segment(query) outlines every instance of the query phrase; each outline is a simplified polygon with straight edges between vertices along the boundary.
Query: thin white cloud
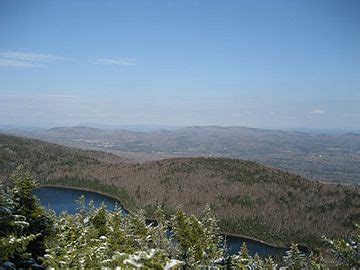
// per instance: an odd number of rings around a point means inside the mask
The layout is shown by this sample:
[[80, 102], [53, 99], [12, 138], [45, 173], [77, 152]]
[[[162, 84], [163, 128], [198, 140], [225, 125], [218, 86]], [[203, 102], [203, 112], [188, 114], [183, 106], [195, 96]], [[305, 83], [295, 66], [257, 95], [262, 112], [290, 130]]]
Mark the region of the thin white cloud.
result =
[[43, 67], [46, 65], [39, 63], [32, 62], [26, 61], [17, 60], [5, 59], [1, 59], [0, 57], [0, 67], [23, 67], [28, 68], [39, 67]]
[[114, 59], [106, 58], [102, 58], [95, 60], [96, 65], [97, 64], [108, 65], [112, 65], [129, 66], [133, 66], [138, 64], [140, 62], [136, 59], [126, 58], [118, 59], [120, 58], [112, 58]]
[[[9, 51], [0, 51], [0, 67], [21, 67], [26, 68], [43, 67], [47, 66], [52, 63], [62, 61], [70, 61], [74, 62], [76, 59], [61, 56], [50, 54], [45, 54], [29, 52]], [[88, 61], [88, 62], [103, 65], [130, 66], [133, 66], [139, 63], [139, 59], [129, 58], [99, 58], [93, 61]]]
[[3, 58], [19, 60], [26, 61], [33, 61], [46, 62], [50, 62], [62, 60], [65, 60], [66, 58], [60, 56], [49, 54], [48, 54], [29, 53], [10, 51], [6, 51], [8, 52], [0, 52], [0, 57]]
[[323, 114], [326, 112], [324, 110], [320, 109], [316, 109], [312, 111], [311, 110], [310, 114]]
[[58, 61], [62, 61], [69, 60], [69, 58], [59, 56], [50, 54], [43, 54], [27, 52], [7, 51], [3, 52], [0, 52], [0, 67], [22, 67], [29, 68], [38, 67], [42, 67], [46, 66], [50, 63]]

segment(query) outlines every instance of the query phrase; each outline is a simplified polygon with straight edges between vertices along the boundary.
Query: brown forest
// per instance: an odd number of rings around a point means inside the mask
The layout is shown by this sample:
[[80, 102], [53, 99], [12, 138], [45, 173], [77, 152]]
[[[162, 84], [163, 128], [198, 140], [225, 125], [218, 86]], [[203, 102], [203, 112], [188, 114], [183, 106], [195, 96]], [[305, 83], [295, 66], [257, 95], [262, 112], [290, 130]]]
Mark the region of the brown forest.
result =
[[142, 163], [133, 163], [114, 155], [102, 152], [82, 150], [39, 141], [0, 134], [0, 176], [3, 182], [20, 162], [34, 174], [41, 184], [83, 188], [100, 191], [116, 197], [130, 210], [140, 207], [147, 209], [149, 218], [155, 206], [161, 204], [170, 212], [180, 206], [188, 212], [197, 213], [209, 204], [219, 220], [223, 232], [244, 235], [276, 243], [287, 243], [296, 242], [318, 247], [321, 235], [336, 237], [346, 234], [355, 222], [360, 223], [360, 187], [328, 184], [308, 180], [300, 176], [262, 165], [255, 162], [222, 158], [178, 158]]

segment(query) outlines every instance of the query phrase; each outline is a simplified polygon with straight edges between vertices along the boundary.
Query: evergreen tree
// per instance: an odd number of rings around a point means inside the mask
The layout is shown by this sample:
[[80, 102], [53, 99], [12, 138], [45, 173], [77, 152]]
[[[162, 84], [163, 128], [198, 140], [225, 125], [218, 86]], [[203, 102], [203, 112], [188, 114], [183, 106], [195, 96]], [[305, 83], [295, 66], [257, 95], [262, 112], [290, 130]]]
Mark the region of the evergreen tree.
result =
[[205, 221], [205, 217], [209, 217], [208, 209], [205, 209], [203, 215], [203, 219], [200, 220], [193, 215], [188, 215], [181, 210], [178, 210], [171, 219], [171, 225], [174, 240], [178, 243], [180, 252], [179, 259], [185, 262], [186, 266], [190, 267], [192, 265], [208, 265], [221, 257], [222, 252], [220, 248], [220, 238], [216, 236], [218, 233], [218, 228], [214, 218]]
[[179, 250], [172, 240], [171, 235], [170, 224], [166, 217], [165, 213], [162, 207], [158, 206], [155, 212], [155, 216], [157, 223], [157, 225], [155, 231], [155, 241], [156, 247], [167, 251], [169, 256], [171, 257], [175, 257], [179, 254]]
[[341, 239], [332, 240], [325, 237], [323, 237], [324, 242], [334, 255], [339, 265], [342, 265], [352, 269], [360, 269], [360, 226], [356, 223], [353, 231], [349, 233], [348, 237]]
[[328, 268], [325, 263], [323, 258], [319, 255], [312, 255], [310, 259], [310, 269], [315, 270], [327, 270]]
[[26, 220], [26, 216], [16, 215], [15, 212], [18, 206], [11, 197], [11, 194], [5, 192], [4, 187], [0, 185], [0, 261], [6, 261], [15, 257], [22, 258], [26, 258], [31, 255], [26, 252], [30, 242], [36, 238], [36, 235], [32, 234], [28, 235], [25, 235], [25, 231], [29, 228], [29, 224]]
[[264, 262], [257, 253], [256, 253], [253, 259], [252, 264], [252, 269], [257, 270], [264, 269]]
[[[247, 246], [245, 242], [243, 242], [242, 246], [238, 255], [233, 256], [231, 260], [231, 267], [235, 269], [239, 269], [243, 270], [247, 269], [251, 269], [253, 260], [253, 258], [249, 255]], [[259, 262], [260, 261], [256, 262], [259, 263]]]
[[302, 254], [298, 248], [297, 244], [292, 244], [290, 248], [291, 249], [286, 252], [286, 256], [283, 257], [284, 262], [286, 265], [287, 269], [297, 270], [306, 268], [306, 257], [303, 253]]
[[264, 262], [264, 270], [273, 270], [277, 268], [277, 265], [271, 257], [269, 257], [265, 259]]
[[16, 203], [15, 214], [24, 217], [27, 223], [29, 224], [23, 232], [26, 236], [34, 235], [37, 237], [32, 241], [30, 241], [27, 250], [35, 258], [44, 254], [45, 250], [44, 241], [45, 237], [51, 233], [54, 216], [48, 212], [40, 205], [39, 201], [35, 195], [33, 195], [33, 191], [37, 188], [38, 184], [34, 179], [29, 171], [26, 171], [24, 167], [20, 164], [16, 169], [11, 176], [10, 179], [14, 186], [11, 191], [12, 199]]

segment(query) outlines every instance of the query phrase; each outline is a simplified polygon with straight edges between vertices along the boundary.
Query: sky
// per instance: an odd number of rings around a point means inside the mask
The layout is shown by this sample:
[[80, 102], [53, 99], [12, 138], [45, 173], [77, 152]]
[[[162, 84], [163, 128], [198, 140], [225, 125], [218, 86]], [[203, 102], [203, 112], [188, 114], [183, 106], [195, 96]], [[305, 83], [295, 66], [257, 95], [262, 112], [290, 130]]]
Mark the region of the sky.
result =
[[263, 0], [210, 1], [188, 0], [154, 1], [150, 0], [138, 1], [28, 1], [0, 0], [0, 124], [49, 127], [58, 126], [73, 126], [85, 123], [97, 123], [115, 125], [202, 125], [245, 126], [263, 128], [301, 128], [360, 129], [360, 1], [304, 0]]

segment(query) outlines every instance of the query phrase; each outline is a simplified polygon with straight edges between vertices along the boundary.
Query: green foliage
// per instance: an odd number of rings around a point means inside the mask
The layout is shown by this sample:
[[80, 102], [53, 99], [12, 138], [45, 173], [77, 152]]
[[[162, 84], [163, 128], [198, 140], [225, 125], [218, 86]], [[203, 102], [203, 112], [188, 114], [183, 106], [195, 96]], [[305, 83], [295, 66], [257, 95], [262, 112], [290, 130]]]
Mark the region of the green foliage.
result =
[[7, 260], [17, 254], [20, 257], [25, 257], [29, 255], [26, 252], [28, 244], [35, 239], [35, 235], [32, 234], [27, 236], [23, 235], [25, 230], [29, 227], [29, 224], [24, 216], [16, 215], [15, 213], [17, 205], [13, 200], [10, 194], [4, 192], [4, 188], [1, 185], [0, 192], [0, 260]]
[[231, 266], [235, 269], [243, 269], [241, 270], [249, 269], [254, 263], [254, 268], [256, 263], [257, 267], [258, 266], [263, 264], [261, 260], [257, 255], [256, 258], [256, 262], [254, 262], [253, 258], [248, 254], [248, 250], [245, 242], [244, 241], [240, 251], [238, 255], [233, 256], [231, 262]]
[[14, 184], [14, 187], [11, 192], [14, 201], [18, 206], [15, 212], [18, 215], [24, 216], [29, 225], [26, 231], [25, 235], [37, 235], [36, 239], [30, 242], [29, 241], [28, 250], [35, 258], [44, 253], [44, 238], [51, 233], [53, 216], [47, 212], [45, 210], [40, 204], [37, 198], [33, 194], [34, 189], [37, 187], [37, 183], [29, 172], [25, 170], [21, 164], [11, 176], [11, 180]]
[[19, 165], [16, 170], [12, 173], [11, 178], [12, 181], [15, 186], [12, 191], [13, 196], [14, 200], [22, 206], [21, 210], [25, 212], [30, 211], [37, 207], [36, 203], [36, 199], [33, 193], [37, 186], [37, 182], [33, 178], [29, 171], [26, 171], [23, 166], [24, 165]]
[[142, 210], [125, 218], [120, 210], [112, 212], [107, 211], [104, 205], [97, 209], [90, 207], [88, 211], [81, 205], [80, 212], [74, 215], [64, 214], [57, 219], [55, 226], [57, 229], [55, 235], [48, 238], [47, 245], [48, 246], [45, 263], [47, 266], [62, 268], [114, 267], [118, 266], [123, 267], [132, 267], [146, 269], [162, 269], [168, 264], [175, 265], [181, 263], [170, 258], [177, 255], [177, 250], [166, 235], [168, 222], [166, 221], [161, 209], [158, 209], [157, 216], [159, 218], [157, 226], [147, 224]]
[[5, 189], [2, 185], [0, 193], [0, 261], [16, 258], [21, 259], [32, 257], [36, 258], [44, 254], [44, 238], [51, 233], [52, 227], [52, 216], [41, 207], [37, 199], [32, 193], [37, 186], [36, 182], [29, 172], [25, 171], [24, 167], [19, 165], [10, 177], [10, 188]]
[[0, 186], [0, 236], [4, 236], [14, 231], [15, 231], [15, 225], [16, 220], [18, 217], [14, 214], [16, 206], [15, 202], [11, 198], [10, 194], [6, 193], [3, 186]]
[[329, 247], [331, 251], [334, 255], [337, 260], [338, 264], [351, 268], [357, 269], [360, 268], [360, 226], [356, 224], [355, 226], [355, 230], [349, 234], [348, 238], [342, 239], [333, 240], [323, 237], [325, 244]]
[[[292, 245], [289, 251], [286, 252], [286, 256], [283, 257], [283, 261], [279, 263], [282, 267], [280, 269], [298, 270], [302, 269], [307, 270], [321, 270], [330, 269], [325, 264], [323, 260], [320, 256], [307, 256], [299, 251], [297, 245]], [[274, 262], [273, 258], [270, 257], [263, 259], [259, 256], [256, 253], [254, 257], [249, 255], [247, 247], [245, 242], [244, 242], [239, 253], [239, 254], [230, 257], [230, 265], [231, 269], [248, 269], [255, 270], [259, 269], [264, 270], [272, 270], [277, 269], [278, 265]]]
[[170, 226], [169, 222], [166, 218], [166, 216], [164, 211], [159, 205], [155, 211], [155, 216], [157, 223], [156, 230], [154, 231], [155, 237], [155, 243], [156, 247], [157, 247], [164, 250], [168, 250], [169, 254], [169, 255], [173, 256], [175, 255], [177, 251], [174, 245], [171, 244], [171, 240], [167, 235], [170, 228]]
[[298, 244], [292, 244], [289, 251], [287, 251], [285, 256], [283, 257], [283, 261], [286, 265], [286, 269], [290, 269], [294, 270], [301, 269], [322, 270], [329, 269], [329, 268], [324, 262], [323, 258], [319, 255], [313, 254], [315, 255], [307, 256], [300, 251], [297, 245]]
[[240, 254], [235, 255], [230, 258], [231, 263], [230, 265], [231, 269], [238, 269], [245, 270], [249, 269], [258, 270], [262, 269], [263, 270], [272, 270], [277, 269], [277, 265], [271, 257], [270, 257], [263, 259], [257, 254], [253, 257], [249, 255], [247, 247], [245, 242], [244, 242], [239, 253]]
[[27, 236], [12, 234], [4, 237], [0, 237], [0, 255], [1, 261], [5, 261], [15, 257], [23, 259], [28, 258], [32, 255], [26, 252], [28, 248], [30, 242], [35, 240], [38, 235], [34, 235], [32, 234]]
[[289, 269], [295, 270], [297, 269], [301, 269], [305, 268], [306, 264], [306, 256], [302, 253], [301, 253], [296, 244], [292, 244], [289, 251], [286, 252], [286, 256], [284, 256], [284, 261], [288, 268]]
[[[190, 216], [179, 210], [170, 224], [176, 226], [174, 234], [170, 239], [167, 235], [168, 224], [161, 209], [157, 210], [158, 224], [147, 224], [142, 210], [129, 216], [123, 216], [122, 212], [118, 210], [111, 212], [106, 210], [105, 205], [98, 208], [91, 207], [87, 210], [81, 206], [81, 211], [74, 215], [63, 213], [56, 221], [55, 226], [56, 230], [55, 234], [47, 239], [47, 252], [45, 256], [45, 265], [57, 268], [74, 268], [129, 267], [147, 269], [163, 269], [168, 265], [179, 265], [184, 263], [190, 266], [199, 264], [209, 266], [220, 256], [219, 239], [215, 236], [217, 232], [214, 226], [215, 222], [210, 220], [203, 224], [201, 220], [194, 216]], [[204, 217], [209, 218], [210, 213], [208, 209], [204, 213]], [[188, 224], [189, 226], [181, 227], [182, 224]], [[190, 236], [190, 240], [184, 239]]]
[[324, 259], [319, 255], [315, 255], [310, 258], [310, 262], [309, 263], [310, 269], [317, 270], [327, 270], [328, 268], [326, 264], [325, 263]]
[[207, 207], [204, 211], [200, 220], [193, 215], [187, 215], [182, 210], [178, 210], [171, 219], [171, 227], [173, 231], [173, 237], [179, 246], [180, 252], [180, 259], [184, 261], [186, 265], [208, 265], [216, 259], [220, 257], [223, 253], [220, 248], [220, 244], [221, 238], [217, 237], [218, 229], [217, 221], [211, 213], [209, 208]]
[[274, 243], [281, 241], [285, 241], [287, 237], [282, 234], [276, 233], [271, 231], [271, 229], [264, 221], [257, 217], [252, 215], [252, 216], [245, 217], [241, 216], [237, 217], [231, 217], [225, 218], [220, 220], [220, 231], [226, 231], [235, 232], [238, 234], [246, 236], [252, 236], [262, 240]]
[[264, 270], [271, 270], [276, 269], [277, 265], [271, 257], [267, 258], [265, 258], [264, 263]]

